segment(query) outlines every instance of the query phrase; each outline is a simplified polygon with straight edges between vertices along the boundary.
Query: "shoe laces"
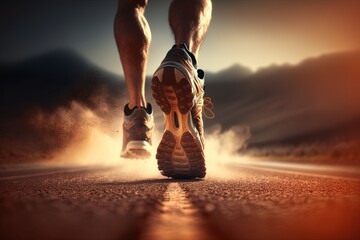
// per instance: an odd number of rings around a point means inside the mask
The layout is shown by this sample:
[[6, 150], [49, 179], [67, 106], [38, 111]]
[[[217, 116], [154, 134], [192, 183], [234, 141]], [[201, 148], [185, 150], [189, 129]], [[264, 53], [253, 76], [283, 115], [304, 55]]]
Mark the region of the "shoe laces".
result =
[[213, 119], [215, 118], [215, 114], [213, 110], [212, 110], [214, 107], [214, 103], [213, 105], [212, 101], [210, 97], [204, 97], [203, 100], [204, 100], [203, 109], [204, 109], [203, 114], [207, 119]]

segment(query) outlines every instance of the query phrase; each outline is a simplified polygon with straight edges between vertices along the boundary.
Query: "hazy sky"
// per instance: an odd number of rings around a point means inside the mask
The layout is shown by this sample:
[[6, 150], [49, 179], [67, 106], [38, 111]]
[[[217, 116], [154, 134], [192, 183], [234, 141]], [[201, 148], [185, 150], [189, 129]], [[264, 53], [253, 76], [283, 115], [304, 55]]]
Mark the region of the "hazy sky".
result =
[[[199, 67], [213, 71], [217, 71], [237, 63], [247, 66], [254, 70], [273, 64], [296, 63], [305, 58], [336, 51], [360, 48], [360, 5], [358, 1], [296, 0], [252, 0], [247, 1], [213, 0], [213, 17], [210, 29], [200, 53]], [[53, 49], [62, 48], [73, 49], [86, 57], [92, 62], [110, 71], [122, 74], [122, 70], [113, 35], [113, 21], [118, 0], [51, 0], [13, 1], [9, 0], [2, 4], [0, 11], [0, 61], [18, 60], [33, 55]], [[167, 51], [173, 45], [173, 37], [168, 24], [167, 18], [170, 0], [149, 0], [146, 15], [152, 30], [152, 44], [148, 66], [148, 73], [151, 74], [157, 67]]]

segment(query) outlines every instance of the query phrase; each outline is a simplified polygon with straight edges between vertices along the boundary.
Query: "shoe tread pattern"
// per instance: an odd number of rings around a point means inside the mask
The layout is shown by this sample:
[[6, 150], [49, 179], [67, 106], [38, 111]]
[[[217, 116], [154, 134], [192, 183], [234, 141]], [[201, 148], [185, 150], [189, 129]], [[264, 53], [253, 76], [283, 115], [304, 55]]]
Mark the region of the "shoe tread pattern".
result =
[[[168, 177], [185, 179], [194, 178], [201, 178], [205, 177], [206, 172], [204, 155], [203, 151], [192, 134], [188, 131], [184, 132], [177, 141], [172, 131], [166, 130], [158, 147], [156, 157], [158, 161], [158, 168], [163, 175]], [[181, 114], [187, 114], [193, 107], [194, 94], [188, 79], [184, 78], [177, 82], [175, 77], [174, 68], [172, 67], [165, 67], [161, 81], [157, 75], [153, 77], [151, 86], [153, 91], [153, 96], [156, 102], [164, 113], [168, 115], [171, 113], [171, 102], [173, 101], [173, 97], [176, 97], [177, 102], [177, 106]], [[186, 161], [183, 160], [185, 154]], [[180, 145], [181, 150], [177, 149]], [[180, 141], [180, 144], [175, 144]]]

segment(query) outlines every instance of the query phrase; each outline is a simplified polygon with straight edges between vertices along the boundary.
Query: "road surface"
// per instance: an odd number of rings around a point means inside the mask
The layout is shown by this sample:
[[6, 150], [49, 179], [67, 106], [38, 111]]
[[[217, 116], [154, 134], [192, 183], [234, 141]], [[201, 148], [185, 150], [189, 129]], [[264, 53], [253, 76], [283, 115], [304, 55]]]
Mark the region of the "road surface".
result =
[[312, 168], [270, 165], [229, 164], [223, 169], [221, 174], [208, 175], [204, 180], [182, 181], [167, 179], [159, 175], [149, 176], [138, 174], [144, 171], [140, 167], [135, 175], [123, 170], [125, 166], [91, 167], [78, 167], [80, 166], [3, 168], [0, 172], [0, 239], [158, 239], [360, 239], [360, 179], [358, 175], [343, 171], [310, 170]]

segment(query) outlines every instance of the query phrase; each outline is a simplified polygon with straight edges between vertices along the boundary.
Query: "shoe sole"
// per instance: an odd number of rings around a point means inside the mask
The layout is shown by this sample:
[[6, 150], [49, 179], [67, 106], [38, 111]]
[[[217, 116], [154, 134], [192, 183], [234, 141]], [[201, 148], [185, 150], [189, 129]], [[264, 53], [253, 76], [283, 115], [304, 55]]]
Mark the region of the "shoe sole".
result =
[[190, 111], [194, 104], [195, 93], [188, 77], [175, 67], [167, 66], [156, 71], [153, 77], [151, 85], [154, 99], [164, 113], [165, 127], [165, 131], [161, 141], [158, 147], [156, 156], [159, 169], [162, 175], [173, 178], [201, 178], [205, 177], [206, 171], [204, 154], [201, 145], [197, 131], [192, 124], [191, 115]]

